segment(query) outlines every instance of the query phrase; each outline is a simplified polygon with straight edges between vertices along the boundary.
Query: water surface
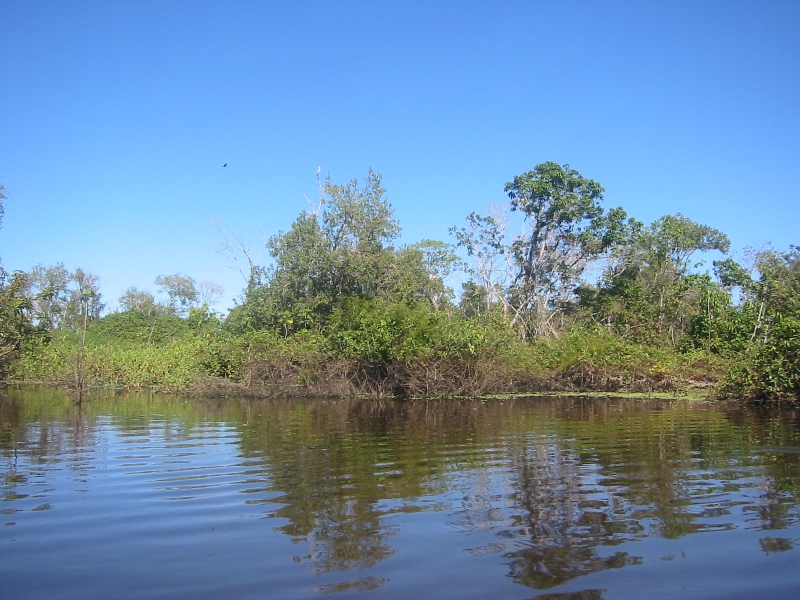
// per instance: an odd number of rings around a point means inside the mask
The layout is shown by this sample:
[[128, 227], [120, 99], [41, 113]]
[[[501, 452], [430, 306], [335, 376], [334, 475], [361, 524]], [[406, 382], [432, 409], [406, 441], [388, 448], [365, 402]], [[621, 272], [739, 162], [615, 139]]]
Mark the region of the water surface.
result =
[[141, 395], [91, 398], [79, 408], [57, 391], [28, 391], [0, 396], [0, 598], [317, 598], [505, 598], [516, 599], [713, 598], [800, 597], [800, 411], [678, 401], [540, 398], [499, 401], [380, 402], [352, 400], [191, 400]]

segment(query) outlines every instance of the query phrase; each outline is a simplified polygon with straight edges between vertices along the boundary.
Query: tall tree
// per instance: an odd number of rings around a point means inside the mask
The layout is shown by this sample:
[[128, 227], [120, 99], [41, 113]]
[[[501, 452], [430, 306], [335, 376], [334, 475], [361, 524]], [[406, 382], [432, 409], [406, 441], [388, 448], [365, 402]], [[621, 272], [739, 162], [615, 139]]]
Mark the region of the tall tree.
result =
[[511, 210], [523, 214], [524, 227], [522, 233], [510, 236], [507, 231], [508, 218], [500, 215], [481, 216], [474, 213], [468, 216], [468, 227], [452, 230], [460, 244], [474, 260], [471, 271], [478, 279], [478, 284], [488, 291], [487, 299], [499, 302], [514, 324], [520, 326], [526, 335], [547, 336], [556, 334], [554, 318], [571, 297], [587, 266], [624, 238], [632, 225], [623, 209], [617, 208], [605, 212], [601, 205], [603, 189], [596, 181], [586, 178], [568, 165], [546, 162], [506, 183], [505, 190], [511, 201]]
[[758, 277], [750, 278], [736, 265], [726, 264], [721, 271], [729, 276], [733, 273], [733, 283], [742, 284], [745, 300], [740, 308], [741, 314], [751, 316], [749, 331], [745, 332], [749, 342], [747, 349], [728, 374], [726, 385], [730, 394], [740, 397], [755, 397], [800, 400], [800, 246], [790, 246], [789, 252], [765, 251], [759, 252], [756, 257], [755, 268]]
[[209, 307], [216, 305], [222, 298], [224, 294], [224, 287], [209, 280], [202, 280], [197, 287], [198, 297], [198, 301], [202, 306]]
[[78, 268], [71, 275], [70, 297], [67, 308], [67, 322], [70, 327], [77, 329], [86, 325], [87, 320], [95, 320], [99, 318], [104, 307], [99, 290], [99, 277]]
[[70, 281], [70, 273], [61, 262], [52, 266], [36, 265], [27, 275], [30, 285], [29, 291], [35, 322], [46, 329], [57, 329], [64, 325], [67, 313], [67, 307], [70, 297], [69, 285]]
[[[10, 366], [22, 350], [23, 344], [36, 330], [33, 318], [29, 277], [19, 270], [10, 275], [0, 264], [0, 380], [4, 380]], [[4, 186], [0, 185], [0, 227], [4, 216], [4, 205], [3, 201], [7, 199]]]

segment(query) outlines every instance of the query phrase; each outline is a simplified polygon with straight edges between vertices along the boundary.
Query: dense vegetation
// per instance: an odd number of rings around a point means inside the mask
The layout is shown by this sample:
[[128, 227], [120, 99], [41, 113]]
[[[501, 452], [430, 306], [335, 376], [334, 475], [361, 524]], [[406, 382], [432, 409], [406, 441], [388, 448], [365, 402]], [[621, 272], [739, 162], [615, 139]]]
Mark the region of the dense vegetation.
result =
[[[267, 241], [271, 265], [257, 265], [235, 235], [223, 231], [224, 247], [243, 268], [248, 283], [236, 307], [223, 317], [209, 309], [221, 295], [220, 287], [179, 274], [157, 277], [161, 301], [151, 292], [130, 288], [119, 300], [119, 310], [105, 315], [96, 277], [79, 269], [72, 272], [59, 265], [10, 274], [0, 268], [0, 375], [7, 381], [51, 383], [66, 386], [266, 394], [441, 396], [547, 390], [653, 391], [701, 387], [722, 396], [796, 401], [800, 388], [800, 251], [747, 251], [743, 266], [729, 255], [730, 242], [724, 233], [679, 214], [666, 215], [647, 225], [629, 217], [623, 208], [604, 209], [602, 186], [565, 165], [547, 162], [515, 178], [504, 187], [511, 204], [485, 215], [471, 213], [463, 225], [450, 230], [454, 244], [431, 240], [396, 247], [401, 232], [378, 175], [371, 171], [363, 182], [321, 183], [318, 203]], [[701, 259], [706, 252], [716, 259], [709, 273]], [[458, 297], [447, 282], [463, 280]]]

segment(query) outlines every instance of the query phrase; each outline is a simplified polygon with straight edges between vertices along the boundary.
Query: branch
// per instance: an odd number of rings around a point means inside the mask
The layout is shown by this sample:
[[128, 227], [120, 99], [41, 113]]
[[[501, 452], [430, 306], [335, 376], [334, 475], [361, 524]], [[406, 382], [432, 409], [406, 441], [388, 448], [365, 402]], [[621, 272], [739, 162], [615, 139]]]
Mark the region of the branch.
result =
[[[250, 247], [246, 244], [240, 236], [228, 228], [216, 218], [215, 218], [210, 220], [210, 225], [218, 231], [222, 237], [217, 249], [217, 252], [229, 260], [229, 267], [238, 271], [242, 276], [247, 284], [249, 283], [258, 265], [253, 258], [252, 251]], [[248, 273], [245, 273], [240, 256], [244, 258], [247, 262]]]

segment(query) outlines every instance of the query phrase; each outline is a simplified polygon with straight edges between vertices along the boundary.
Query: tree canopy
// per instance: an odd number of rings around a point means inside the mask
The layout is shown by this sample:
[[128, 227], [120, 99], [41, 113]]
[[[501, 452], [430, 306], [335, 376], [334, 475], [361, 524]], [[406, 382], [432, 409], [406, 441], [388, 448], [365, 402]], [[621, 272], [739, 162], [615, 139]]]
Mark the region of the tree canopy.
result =
[[596, 181], [586, 178], [568, 165], [546, 162], [515, 178], [504, 187], [511, 201], [511, 210], [523, 214], [524, 228], [520, 234], [508, 235], [508, 218], [501, 214], [483, 216], [473, 213], [468, 217], [468, 226], [451, 230], [473, 261], [470, 272], [478, 278], [478, 284], [488, 291], [487, 302], [499, 302], [514, 324], [520, 326], [525, 335], [548, 336], [556, 332], [553, 320], [567, 302], [588, 265], [623, 240], [634, 223], [628, 220], [624, 209], [616, 208], [606, 212], [601, 205], [604, 190]]
[[343, 185], [334, 184], [329, 175], [323, 187], [318, 208], [300, 214], [288, 231], [273, 235], [266, 243], [274, 264], [260, 272], [259, 277], [249, 286], [242, 306], [234, 312], [234, 318], [246, 327], [280, 327], [286, 333], [296, 330], [321, 327], [343, 300], [349, 298], [399, 300], [410, 302], [426, 299], [437, 305], [446, 294], [441, 278], [448, 275], [456, 258], [448, 244], [428, 241], [398, 249], [392, 245], [401, 232], [381, 183], [381, 175], [370, 170], [362, 183], [355, 179]]

